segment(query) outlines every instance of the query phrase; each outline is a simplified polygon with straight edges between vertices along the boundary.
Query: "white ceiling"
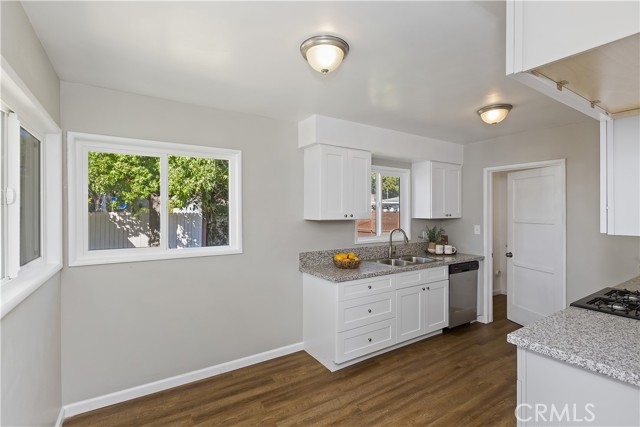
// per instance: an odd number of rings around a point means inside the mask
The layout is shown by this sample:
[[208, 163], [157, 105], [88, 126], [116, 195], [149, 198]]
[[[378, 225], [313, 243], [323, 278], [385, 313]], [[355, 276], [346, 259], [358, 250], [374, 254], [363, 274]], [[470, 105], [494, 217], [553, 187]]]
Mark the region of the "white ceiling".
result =
[[[76, 2], [28, 2], [23, 5], [61, 80], [80, 83], [297, 122], [314, 113], [459, 143], [469, 143], [537, 128], [548, 127], [591, 119], [512, 80], [505, 76], [505, 5], [503, 1], [343, 2]], [[312, 70], [302, 58], [298, 47], [307, 37], [321, 33], [329, 33], [342, 37], [350, 44], [351, 50], [343, 65], [335, 72], [324, 76]], [[494, 126], [483, 124], [475, 113], [478, 108], [497, 101], [514, 104], [512, 112], [502, 124]]]

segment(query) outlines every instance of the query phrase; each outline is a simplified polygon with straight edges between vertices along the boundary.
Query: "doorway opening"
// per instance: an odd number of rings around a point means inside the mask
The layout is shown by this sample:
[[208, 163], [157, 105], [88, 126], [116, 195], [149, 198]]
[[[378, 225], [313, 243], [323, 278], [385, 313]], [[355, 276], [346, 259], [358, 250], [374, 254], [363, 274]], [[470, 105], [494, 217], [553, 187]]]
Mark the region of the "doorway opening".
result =
[[[566, 308], [566, 164], [564, 159], [531, 163], [508, 165], [488, 168], [484, 168], [483, 181], [483, 224], [484, 230], [483, 243], [485, 260], [482, 295], [482, 314], [478, 320], [485, 323], [493, 322], [493, 309], [494, 281], [496, 285], [495, 294], [506, 294], [510, 304], [514, 304], [518, 298], [527, 293], [535, 296], [535, 293], [544, 291], [544, 286], [536, 287], [536, 274], [543, 278], [547, 273], [555, 276], [553, 284], [557, 296], [550, 300], [560, 308]], [[510, 175], [515, 178], [520, 174], [535, 176], [553, 169], [556, 177], [553, 187], [556, 199], [555, 237], [552, 243], [555, 254], [552, 258], [556, 265], [552, 268], [542, 267], [536, 268], [535, 263], [517, 262], [511, 256], [512, 245], [521, 244], [525, 239], [534, 240], [530, 237], [526, 237], [526, 229], [544, 222], [535, 220], [528, 221], [529, 224], [521, 226], [522, 231], [516, 241], [508, 233], [515, 234], [513, 224], [520, 221], [509, 222], [509, 216], [513, 214], [513, 210], [508, 214], [508, 205], [513, 203], [509, 198], [513, 194], [509, 182]], [[531, 243], [535, 246], [527, 251], [533, 260], [539, 254], [546, 253], [544, 240]], [[520, 282], [529, 281], [529, 286], [519, 288], [522, 292], [514, 293], [514, 281], [517, 277]], [[530, 207], [536, 196], [527, 196]], [[508, 286], [509, 272], [514, 276]], [[537, 243], [542, 249], [534, 249]], [[523, 206], [527, 207], [526, 201]]]

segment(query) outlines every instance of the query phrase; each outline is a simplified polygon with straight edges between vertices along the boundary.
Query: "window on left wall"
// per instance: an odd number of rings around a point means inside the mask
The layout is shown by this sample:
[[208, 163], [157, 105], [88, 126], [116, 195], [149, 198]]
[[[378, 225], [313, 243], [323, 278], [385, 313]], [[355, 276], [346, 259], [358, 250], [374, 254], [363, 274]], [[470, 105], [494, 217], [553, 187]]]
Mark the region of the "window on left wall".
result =
[[43, 137], [20, 121], [16, 113], [3, 110], [0, 114], [2, 146], [0, 173], [2, 201], [0, 205], [0, 279], [11, 279], [17, 277], [18, 272], [42, 260], [43, 248], [43, 209], [42, 205], [43, 195], [43, 166], [42, 145]]
[[240, 151], [69, 132], [68, 136], [69, 156], [69, 203], [70, 265], [96, 264], [241, 253]]

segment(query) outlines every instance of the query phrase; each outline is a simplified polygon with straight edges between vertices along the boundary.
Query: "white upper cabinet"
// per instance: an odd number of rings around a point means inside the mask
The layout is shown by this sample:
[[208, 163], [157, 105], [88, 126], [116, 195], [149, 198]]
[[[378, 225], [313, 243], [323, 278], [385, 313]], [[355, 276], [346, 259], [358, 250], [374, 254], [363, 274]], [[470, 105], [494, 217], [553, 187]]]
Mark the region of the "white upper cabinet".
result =
[[370, 217], [371, 205], [371, 152], [326, 145], [318, 144], [305, 148], [304, 154], [304, 219], [315, 220], [346, 220], [365, 219]]
[[507, 32], [506, 73], [525, 84], [598, 120], [602, 114], [616, 118], [640, 113], [640, 1], [533, 1], [507, 0]]
[[461, 218], [461, 179], [462, 169], [461, 165], [431, 161], [412, 163], [412, 217], [430, 219], [445, 218]]
[[638, 33], [640, 29], [639, 25], [640, 3], [635, 1], [535, 1], [507, 0], [507, 74], [530, 70], [586, 51]]
[[640, 116], [635, 116], [614, 120], [602, 119], [601, 124], [601, 232], [614, 235], [640, 236]]

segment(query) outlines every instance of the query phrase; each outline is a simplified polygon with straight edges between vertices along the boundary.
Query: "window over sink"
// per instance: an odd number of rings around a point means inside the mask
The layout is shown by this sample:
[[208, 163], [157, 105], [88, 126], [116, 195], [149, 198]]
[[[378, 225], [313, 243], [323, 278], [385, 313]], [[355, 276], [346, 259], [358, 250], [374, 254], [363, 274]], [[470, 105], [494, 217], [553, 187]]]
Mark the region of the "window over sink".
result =
[[[407, 169], [395, 168], [371, 165], [371, 213], [369, 218], [356, 221], [355, 232], [355, 242], [361, 244], [388, 241], [391, 230], [401, 227], [410, 237], [410, 171]], [[396, 233], [395, 239], [404, 238]]]

